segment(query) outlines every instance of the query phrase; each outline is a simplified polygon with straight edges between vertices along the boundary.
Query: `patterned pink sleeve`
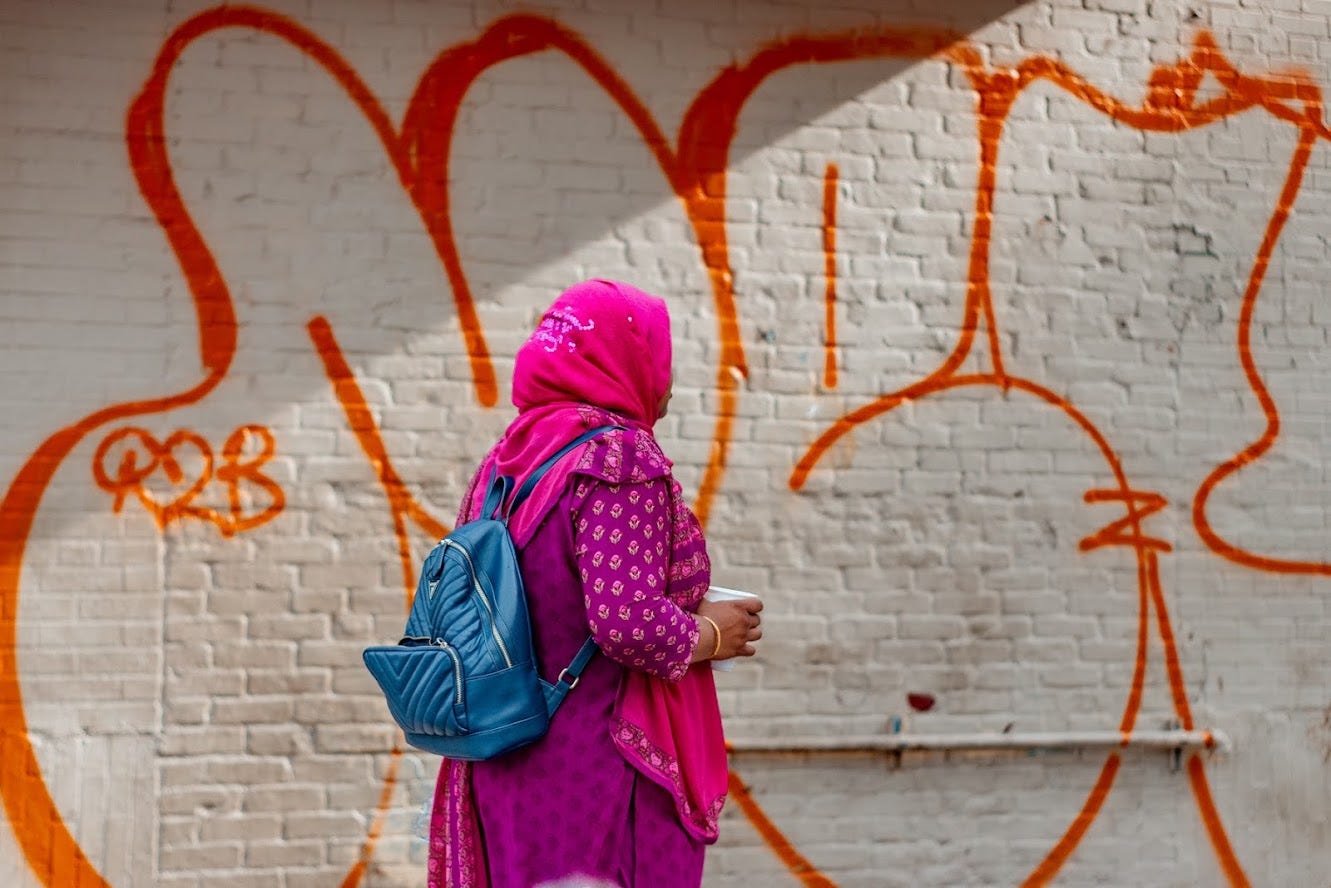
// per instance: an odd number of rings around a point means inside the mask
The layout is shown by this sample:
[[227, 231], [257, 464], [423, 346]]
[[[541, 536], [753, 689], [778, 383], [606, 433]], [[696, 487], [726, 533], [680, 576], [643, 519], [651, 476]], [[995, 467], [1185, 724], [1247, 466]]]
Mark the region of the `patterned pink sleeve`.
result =
[[599, 647], [611, 659], [627, 667], [676, 681], [687, 672], [700, 633], [690, 614], [666, 596], [671, 547], [671, 515], [668, 477], [640, 483], [612, 484], [585, 479], [579, 487], [579, 500], [573, 512], [575, 557], [580, 572], [589, 627]]

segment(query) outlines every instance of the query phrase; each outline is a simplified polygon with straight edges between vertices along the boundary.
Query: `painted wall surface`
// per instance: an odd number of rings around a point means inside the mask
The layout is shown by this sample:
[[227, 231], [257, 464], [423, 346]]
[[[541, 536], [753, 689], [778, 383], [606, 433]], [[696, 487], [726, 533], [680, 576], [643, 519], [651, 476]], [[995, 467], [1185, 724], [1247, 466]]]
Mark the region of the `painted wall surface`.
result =
[[1322, 886], [1331, 874], [1331, 160], [1323, 90], [1331, 84], [1331, 3], [1321, 0], [950, 2], [275, 0], [265, 6], [211, 6], [195, 0], [5, 0], [0, 5], [0, 597], [0, 884], [7, 886], [422, 886], [425, 848], [412, 826], [439, 762], [403, 749], [358, 653], [398, 634], [417, 559], [448, 526], [472, 465], [506, 424], [513, 353], [558, 289], [587, 276], [620, 277], [668, 297], [675, 319], [677, 392], [660, 438], [708, 527], [717, 583], [762, 592], [768, 604], [760, 657], [719, 678], [732, 738], [1184, 728], [1224, 732], [1234, 747], [1177, 756], [1134, 748], [971, 754], [733, 756], [732, 798], [706, 885]]

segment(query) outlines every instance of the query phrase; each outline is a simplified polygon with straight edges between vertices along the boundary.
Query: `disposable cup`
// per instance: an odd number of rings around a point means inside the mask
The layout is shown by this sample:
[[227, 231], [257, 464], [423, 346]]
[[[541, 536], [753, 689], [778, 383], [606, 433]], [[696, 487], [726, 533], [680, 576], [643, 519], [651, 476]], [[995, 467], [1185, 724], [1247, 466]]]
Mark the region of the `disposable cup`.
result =
[[[703, 599], [710, 601], [729, 601], [761, 598], [758, 595], [744, 591], [715, 585], [711, 585]], [[725, 671], [732, 671], [738, 658], [729, 658], [731, 659], [712, 661], [711, 665], [714, 670]]]

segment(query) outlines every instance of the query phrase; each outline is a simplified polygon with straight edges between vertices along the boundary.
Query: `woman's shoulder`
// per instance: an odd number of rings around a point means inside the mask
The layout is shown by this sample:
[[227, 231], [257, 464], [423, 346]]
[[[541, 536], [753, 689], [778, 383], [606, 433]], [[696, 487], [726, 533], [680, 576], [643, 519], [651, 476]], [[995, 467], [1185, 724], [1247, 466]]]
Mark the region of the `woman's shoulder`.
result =
[[657, 479], [670, 479], [673, 465], [650, 432], [633, 427], [620, 427], [605, 432], [592, 439], [584, 449], [572, 472], [615, 484], [628, 483], [642, 483]]

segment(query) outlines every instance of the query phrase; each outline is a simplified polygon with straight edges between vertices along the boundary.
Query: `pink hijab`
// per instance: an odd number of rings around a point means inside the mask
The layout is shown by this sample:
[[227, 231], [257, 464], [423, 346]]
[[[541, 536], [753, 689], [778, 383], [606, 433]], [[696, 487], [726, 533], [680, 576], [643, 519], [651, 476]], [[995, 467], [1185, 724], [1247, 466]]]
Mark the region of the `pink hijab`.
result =
[[[648, 437], [659, 415], [659, 405], [670, 386], [672, 356], [669, 313], [664, 301], [627, 284], [599, 279], [576, 284], [560, 295], [516, 356], [512, 400], [520, 412], [479, 468], [468, 497], [471, 519], [476, 517], [493, 468], [520, 483], [530, 471], [582, 432], [608, 423], [627, 426]], [[707, 662], [691, 667], [682, 679], [674, 683], [626, 669], [609, 729], [620, 753], [634, 768], [672, 794], [683, 828], [700, 841], [711, 843], [717, 839], [717, 821], [726, 792], [728, 769], [713, 675]], [[469, 792], [470, 772], [467, 763], [448, 761], [436, 799], [437, 824], [432, 829], [430, 887], [466, 888], [487, 883]], [[561, 494], [580, 456], [576, 450], [553, 466], [509, 524], [518, 546], [528, 542]], [[701, 545], [701, 534], [694, 519], [690, 523]]]
[[[521, 482], [522, 478], [568, 442], [595, 425], [588, 404], [615, 415], [611, 420], [649, 433], [657, 420], [660, 402], [670, 388], [672, 353], [669, 313], [664, 301], [627, 284], [595, 278], [566, 289], [546, 312], [536, 330], [516, 355], [511, 399], [519, 412], [486, 462], [484, 480], [488, 480], [491, 466]], [[526, 543], [561, 492], [576, 455], [570, 455], [550, 472], [510, 524], [517, 545]]]

